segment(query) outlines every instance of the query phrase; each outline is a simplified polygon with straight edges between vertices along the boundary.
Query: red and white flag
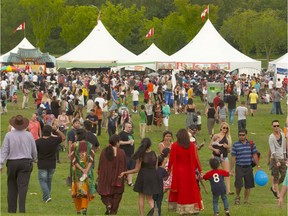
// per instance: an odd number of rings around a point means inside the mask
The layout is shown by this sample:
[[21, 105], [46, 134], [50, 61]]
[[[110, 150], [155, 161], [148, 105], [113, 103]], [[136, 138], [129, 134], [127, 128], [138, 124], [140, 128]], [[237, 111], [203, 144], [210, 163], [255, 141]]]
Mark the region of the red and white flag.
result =
[[15, 32], [19, 30], [24, 30], [25, 28], [25, 22], [21, 23], [14, 31]]
[[201, 14], [202, 21], [203, 19], [204, 21], [206, 14], [209, 14], [209, 5], [208, 5]]
[[154, 35], [154, 28], [151, 28], [147, 34], [146, 33], [146, 37], [147, 39]]

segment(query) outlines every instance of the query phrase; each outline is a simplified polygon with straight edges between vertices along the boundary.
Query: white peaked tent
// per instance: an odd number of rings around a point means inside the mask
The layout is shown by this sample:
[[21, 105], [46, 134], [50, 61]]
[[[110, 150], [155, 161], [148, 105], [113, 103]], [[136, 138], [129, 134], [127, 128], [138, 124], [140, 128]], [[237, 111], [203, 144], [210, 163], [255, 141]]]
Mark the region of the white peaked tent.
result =
[[8, 56], [9, 58], [10, 53], [17, 53], [19, 49], [19, 48], [28, 49], [35, 49], [35, 47], [28, 41], [26, 37], [23, 38], [23, 39], [18, 45], [8, 52], [0, 56], [0, 62], [7, 62]]
[[273, 67], [278, 68], [288, 69], [288, 53], [285, 54], [277, 59], [273, 61], [269, 62], [269, 66], [273, 66], [271, 67], [275, 66]]
[[124, 47], [115, 40], [106, 29], [101, 21], [99, 19], [98, 23], [91, 32], [79, 45], [69, 52], [60, 57], [56, 59], [58, 67], [77, 67], [82, 68], [112, 66], [116, 65], [116, 61], [130, 59], [137, 56], [131, 52]]
[[209, 19], [208, 19], [205, 24], [196, 36], [184, 47], [177, 52], [171, 55], [171, 60], [176, 61], [179, 68], [184, 67], [187, 69], [223, 69], [229, 71], [237, 69], [246, 68], [251, 68], [261, 70], [261, 62], [253, 59], [245, 55], [237, 50], [228, 43], [218, 32], [213, 25]]
[[[274, 80], [276, 83], [277, 84], [278, 82], [282, 83], [283, 79], [288, 76], [288, 53], [286, 53], [286, 54], [273, 61], [269, 62], [269, 66], [268, 71], [270, 71], [274, 72]], [[288, 98], [287, 99], [288, 101]]]
[[[129, 65], [145, 69], [145, 67], [155, 70], [157, 69], [157, 63], [160, 62], [165, 62], [169, 61], [169, 56], [162, 51], [153, 43], [149, 46], [149, 47], [140, 54], [137, 56], [131, 59], [129, 59], [125, 61], [117, 61], [117, 64], [120, 65]], [[128, 66], [128, 68], [132, 68], [130, 67]]]

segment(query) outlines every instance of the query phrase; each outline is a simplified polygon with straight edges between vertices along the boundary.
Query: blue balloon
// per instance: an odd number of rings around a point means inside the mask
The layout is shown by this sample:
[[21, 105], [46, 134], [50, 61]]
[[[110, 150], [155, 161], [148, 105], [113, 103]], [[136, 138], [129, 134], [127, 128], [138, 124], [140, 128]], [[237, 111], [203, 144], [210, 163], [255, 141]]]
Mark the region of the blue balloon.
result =
[[265, 186], [268, 182], [268, 175], [262, 170], [258, 170], [255, 174], [255, 181], [258, 186]]

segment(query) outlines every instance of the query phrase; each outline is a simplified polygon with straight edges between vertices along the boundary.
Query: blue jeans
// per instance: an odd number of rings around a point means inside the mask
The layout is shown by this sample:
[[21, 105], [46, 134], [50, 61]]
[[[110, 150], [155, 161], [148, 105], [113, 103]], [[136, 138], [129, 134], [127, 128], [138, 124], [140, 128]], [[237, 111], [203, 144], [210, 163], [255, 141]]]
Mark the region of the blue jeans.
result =
[[[214, 195], [213, 193], [213, 209], [214, 213], [218, 213], [219, 212], [218, 203], [219, 195]], [[227, 210], [229, 210], [229, 206], [227, 196], [225, 192], [224, 194], [222, 194], [220, 195], [224, 205], [224, 209]]]
[[230, 124], [233, 124], [234, 122], [234, 118], [235, 110], [237, 109], [228, 109], [229, 121]]
[[238, 131], [241, 129], [246, 129], [246, 119], [240, 119], [242, 120], [238, 120]]
[[51, 187], [53, 175], [55, 171], [55, 169], [38, 169], [38, 177], [39, 181], [42, 191], [43, 195], [42, 197], [43, 201], [45, 201], [49, 198], [51, 198]]

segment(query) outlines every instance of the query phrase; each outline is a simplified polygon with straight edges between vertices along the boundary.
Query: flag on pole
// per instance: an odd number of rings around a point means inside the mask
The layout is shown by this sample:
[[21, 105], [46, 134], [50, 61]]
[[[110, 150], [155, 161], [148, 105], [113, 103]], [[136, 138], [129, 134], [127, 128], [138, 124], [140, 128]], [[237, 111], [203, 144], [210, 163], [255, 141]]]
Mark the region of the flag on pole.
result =
[[154, 28], [151, 28], [147, 34], [146, 33], [146, 37], [147, 39], [154, 35]]
[[19, 30], [25, 30], [25, 22], [21, 23], [14, 31], [14, 33]]
[[202, 21], [203, 19], [204, 21], [206, 14], [209, 14], [209, 5], [208, 5], [201, 14]]

